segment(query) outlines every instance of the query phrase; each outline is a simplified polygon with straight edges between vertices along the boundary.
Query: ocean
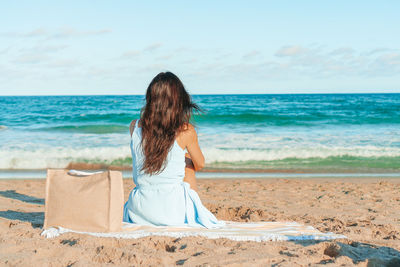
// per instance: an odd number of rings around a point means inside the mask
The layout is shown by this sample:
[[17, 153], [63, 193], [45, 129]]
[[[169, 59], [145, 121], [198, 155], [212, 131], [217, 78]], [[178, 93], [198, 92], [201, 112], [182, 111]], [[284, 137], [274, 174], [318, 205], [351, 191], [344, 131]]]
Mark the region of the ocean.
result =
[[[194, 95], [193, 100], [205, 111], [201, 114], [196, 114], [193, 119], [199, 138], [200, 145], [206, 158], [206, 168], [227, 171], [302, 173], [400, 173], [400, 94], [269, 94], [267, 95]], [[99, 163], [122, 166], [131, 166], [129, 126], [130, 121], [139, 117], [144, 101], [144, 95], [118, 95], [94, 96], [0, 96], [0, 170], [43, 170], [47, 168], [64, 168], [71, 162]]]

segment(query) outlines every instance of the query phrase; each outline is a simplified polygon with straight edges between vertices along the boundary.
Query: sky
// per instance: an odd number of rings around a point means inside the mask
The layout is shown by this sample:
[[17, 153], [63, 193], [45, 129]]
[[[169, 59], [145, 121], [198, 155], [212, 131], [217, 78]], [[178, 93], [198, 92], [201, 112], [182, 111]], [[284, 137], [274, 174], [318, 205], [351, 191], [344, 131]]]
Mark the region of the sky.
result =
[[292, 93], [341, 93], [400, 92], [400, 1], [265, 1], [239, 1], [233, 0], [205, 1], [79, 1], [7, 0], [1, 2], [0, 31], [0, 95], [25, 95], [144, 94], [151, 79], [161, 71], [171, 71], [179, 77], [191, 94]]

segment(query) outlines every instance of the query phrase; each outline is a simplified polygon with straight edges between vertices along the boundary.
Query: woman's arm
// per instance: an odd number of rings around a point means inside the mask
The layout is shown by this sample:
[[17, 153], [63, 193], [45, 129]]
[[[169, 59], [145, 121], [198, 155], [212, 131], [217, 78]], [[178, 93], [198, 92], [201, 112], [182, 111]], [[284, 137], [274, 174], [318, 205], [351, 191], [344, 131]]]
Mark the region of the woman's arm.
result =
[[190, 188], [196, 191], [198, 191], [198, 190], [195, 173], [194, 166], [190, 156], [190, 154], [186, 153], [185, 156], [185, 161], [186, 165], [185, 170], [185, 176], [183, 180], [183, 181], [188, 183], [190, 184]]
[[186, 147], [187, 149], [194, 166], [194, 170], [197, 171], [203, 168], [205, 164], [205, 159], [203, 154], [198, 143], [198, 139], [197, 134], [194, 128], [190, 123], [188, 127], [186, 135], [186, 141], [187, 139]]
[[196, 179], [195, 172], [196, 171], [204, 167], [204, 157], [202, 153], [198, 143], [197, 134], [193, 126], [189, 124], [186, 129], [182, 133], [182, 135], [180, 139], [189, 153], [185, 153], [185, 160], [186, 164], [184, 181], [189, 183], [191, 188], [196, 191], [198, 190]]

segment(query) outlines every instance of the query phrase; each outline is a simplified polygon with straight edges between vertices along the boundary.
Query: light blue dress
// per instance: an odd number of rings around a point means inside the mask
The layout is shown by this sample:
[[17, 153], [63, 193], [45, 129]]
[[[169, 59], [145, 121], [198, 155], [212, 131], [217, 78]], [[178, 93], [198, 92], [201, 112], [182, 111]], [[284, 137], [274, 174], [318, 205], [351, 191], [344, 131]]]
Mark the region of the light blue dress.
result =
[[183, 181], [185, 174], [185, 152], [175, 140], [167, 156], [167, 161], [165, 169], [159, 174], [155, 175], [148, 175], [141, 170], [144, 159], [141, 143], [142, 136], [141, 130], [138, 126], [138, 119], [132, 134], [130, 145], [133, 163], [133, 179], [136, 186], [131, 192], [128, 200], [124, 206], [124, 212], [123, 221], [143, 225], [150, 225], [163, 226], [167, 225], [176, 226], [203, 226], [207, 228], [212, 228], [225, 225], [225, 221], [218, 221], [212, 213], [204, 207], [196, 191], [190, 189], [190, 185]]

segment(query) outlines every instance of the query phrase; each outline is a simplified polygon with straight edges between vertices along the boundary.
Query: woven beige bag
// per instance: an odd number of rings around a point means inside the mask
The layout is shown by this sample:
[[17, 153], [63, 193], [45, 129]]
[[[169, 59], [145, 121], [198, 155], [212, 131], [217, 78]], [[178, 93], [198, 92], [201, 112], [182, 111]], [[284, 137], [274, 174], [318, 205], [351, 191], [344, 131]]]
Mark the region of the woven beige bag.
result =
[[96, 232], [114, 232], [121, 231], [122, 227], [124, 196], [122, 174], [120, 171], [106, 171], [93, 174], [89, 174], [81, 172], [75, 172], [62, 169], [48, 169], [47, 171], [44, 228], [61, 226], [62, 227], [77, 231]]

